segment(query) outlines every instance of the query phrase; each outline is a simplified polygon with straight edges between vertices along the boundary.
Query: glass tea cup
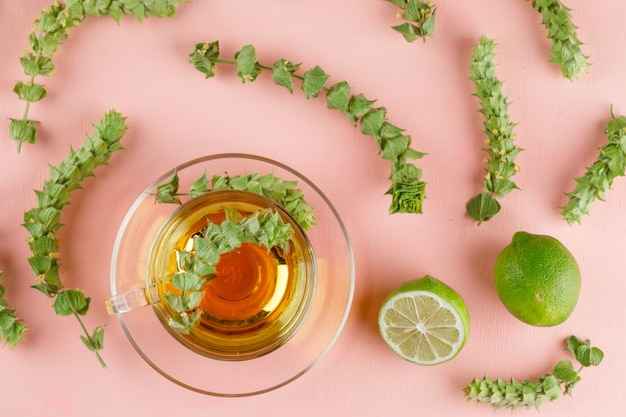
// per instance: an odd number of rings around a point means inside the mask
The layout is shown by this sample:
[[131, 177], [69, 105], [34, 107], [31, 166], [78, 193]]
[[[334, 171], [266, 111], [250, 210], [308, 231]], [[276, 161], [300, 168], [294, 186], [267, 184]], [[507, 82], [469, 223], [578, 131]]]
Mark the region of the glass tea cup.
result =
[[[159, 375], [184, 388], [201, 394], [223, 397], [242, 397], [267, 393], [291, 383], [311, 371], [333, 347], [347, 322], [355, 288], [355, 270], [352, 249], [347, 230], [331, 201], [313, 181], [296, 170], [280, 162], [256, 155], [239, 153], [225, 153], [202, 156], [182, 163], [169, 169], [149, 184], [136, 198], [121, 222], [112, 251], [110, 274], [111, 297], [126, 293], [125, 299], [134, 306], [133, 296], [151, 307], [135, 308], [132, 312], [116, 314], [120, 327], [136, 354]], [[307, 303], [291, 334], [275, 345], [275, 349], [259, 356], [250, 356], [250, 360], [225, 360], [200, 354], [180, 343], [170, 326], [158, 317], [154, 303], [159, 302], [157, 287], [150, 285], [146, 273], [151, 262], [148, 255], [162, 227], [180, 206], [172, 204], [157, 204], [155, 200], [159, 187], [177, 175], [180, 190], [190, 190], [192, 184], [205, 174], [211, 182], [213, 177], [225, 174], [231, 176], [253, 174], [269, 174], [294, 184], [313, 210], [316, 222], [305, 230], [306, 244], [313, 248], [312, 263], [314, 271], [310, 299], [305, 296]]]
[[[215, 359], [233, 361], [252, 359], [268, 354], [284, 344], [295, 334], [310, 310], [316, 287], [316, 261], [313, 249], [305, 233], [295, 219], [281, 206], [261, 195], [245, 191], [223, 190], [208, 192], [185, 203], [172, 213], [160, 227], [151, 244], [146, 265], [144, 287], [136, 288], [114, 295], [105, 301], [110, 314], [126, 313], [151, 304], [155, 314], [170, 335], [186, 347], [199, 354]], [[197, 312], [200, 317], [199, 323], [189, 329], [182, 330], [175, 324], [188, 319], [187, 312], [180, 313], [169, 301], [168, 294], [177, 294], [172, 285], [172, 278], [180, 269], [176, 251], [193, 251], [193, 238], [201, 234], [209, 222], [219, 224], [225, 219], [227, 209], [235, 210], [244, 217], [268, 210], [278, 213], [283, 221], [290, 226], [293, 233], [285, 248], [268, 248], [252, 243], [244, 243], [233, 251], [221, 255], [215, 267], [215, 277], [203, 284]]]

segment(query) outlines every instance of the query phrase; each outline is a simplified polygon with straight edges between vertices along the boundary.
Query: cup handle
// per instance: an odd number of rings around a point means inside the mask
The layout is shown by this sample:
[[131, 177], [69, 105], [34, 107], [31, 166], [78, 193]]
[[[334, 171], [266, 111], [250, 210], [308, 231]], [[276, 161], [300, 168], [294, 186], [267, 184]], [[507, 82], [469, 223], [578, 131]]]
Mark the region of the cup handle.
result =
[[138, 288], [114, 295], [105, 300], [106, 308], [109, 314], [124, 313], [150, 304], [150, 298], [147, 288]]

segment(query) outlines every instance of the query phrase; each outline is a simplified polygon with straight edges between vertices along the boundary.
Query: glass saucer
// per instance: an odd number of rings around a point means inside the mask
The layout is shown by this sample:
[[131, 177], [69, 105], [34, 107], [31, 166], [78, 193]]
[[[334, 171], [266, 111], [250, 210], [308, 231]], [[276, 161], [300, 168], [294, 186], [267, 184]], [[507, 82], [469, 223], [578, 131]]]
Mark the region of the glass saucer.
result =
[[347, 319], [352, 302], [355, 282], [354, 261], [349, 237], [340, 217], [333, 205], [315, 184], [293, 169], [281, 163], [259, 156], [244, 154], [218, 154], [192, 160], [172, 169], [153, 182], [135, 201], [122, 222], [114, 245], [111, 266], [111, 296], [146, 286], [146, 263], [152, 242], [160, 227], [179, 206], [175, 204], [157, 204], [154, 196], [158, 185], [168, 181], [176, 172], [179, 178], [180, 190], [189, 190], [189, 185], [206, 173], [209, 179], [212, 175], [273, 174], [281, 179], [296, 181], [305, 198], [315, 209], [316, 223], [307, 233], [316, 256], [317, 270], [317, 286], [309, 313], [296, 333], [281, 347], [261, 357], [240, 361], [226, 361], [203, 356], [185, 347], [172, 337], [150, 307], [142, 308], [117, 316], [126, 336], [139, 355], [159, 374], [177, 384], [193, 391], [213, 396], [238, 397], [261, 394], [288, 384], [307, 372], [326, 354], [338, 337]]

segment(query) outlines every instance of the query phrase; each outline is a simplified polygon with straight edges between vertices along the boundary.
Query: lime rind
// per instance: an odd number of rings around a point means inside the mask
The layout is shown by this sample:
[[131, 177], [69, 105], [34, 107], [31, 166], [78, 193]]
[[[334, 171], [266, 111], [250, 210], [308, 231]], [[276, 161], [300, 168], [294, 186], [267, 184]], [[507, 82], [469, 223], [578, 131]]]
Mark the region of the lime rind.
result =
[[[435, 365], [451, 360], [460, 352], [467, 338], [467, 320], [463, 319], [457, 310], [459, 302], [455, 301], [456, 306], [430, 291], [415, 290], [396, 293], [386, 299], [379, 314], [379, 326], [382, 338], [397, 355], [406, 360], [420, 365]], [[467, 315], [467, 311], [463, 308], [462, 314]]]

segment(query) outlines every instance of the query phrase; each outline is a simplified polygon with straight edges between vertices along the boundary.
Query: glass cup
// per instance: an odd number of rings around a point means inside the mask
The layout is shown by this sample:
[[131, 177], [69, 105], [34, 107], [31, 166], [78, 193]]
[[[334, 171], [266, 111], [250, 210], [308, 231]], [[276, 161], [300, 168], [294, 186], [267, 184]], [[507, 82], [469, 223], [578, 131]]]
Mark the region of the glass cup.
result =
[[[183, 163], [170, 169], [146, 187], [138, 196], [122, 220], [112, 251], [110, 276], [111, 296], [109, 302], [129, 343], [142, 360], [161, 376], [182, 387], [202, 394], [224, 397], [239, 397], [262, 394], [286, 385], [310, 371], [333, 346], [347, 321], [354, 293], [355, 275], [353, 254], [346, 228], [333, 204], [310, 179], [285, 164], [256, 155], [232, 153], [203, 156]], [[225, 173], [231, 176], [255, 173], [262, 175], [272, 173], [275, 177], [296, 182], [298, 189], [313, 208], [316, 221], [304, 234], [299, 227], [294, 228], [295, 233], [289, 244], [288, 253], [303, 253], [298, 274], [305, 277], [299, 283], [306, 283], [301, 295], [291, 298], [290, 311], [273, 315], [292, 319], [273, 321], [283, 324], [269, 331], [275, 338], [266, 338], [257, 346], [269, 346], [264, 350], [255, 348], [250, 341], [245, 341], [248, 351], [248, 361], [238, 357], [241, 336], [222, 331], [220, 345], [228, 348], [218, 353], [201, 338], [199, 348], [171, 328], [166, 305], [148, 272], [162, 261], [155, 258], [153, 249], [177, 212], [194, 208], [191, 202], [182, 207], [174, 204], [159, 204], [154, 200], [160, 185], [169, 181], [177, 173], [180, 191], [187, 191], [198, 178], [205, 174], [209, 177]], [[251, 291], [253, 279], [230, 289], [216, 277], [211, 284], [231, 306], [242, 295], [264, 293]], [[231, 312], [222, 323], [236, 329], [240, 319], [254, 316], [247, 313], [239, 314], [240, 308], [221, 309]], [[265, 326], [274, 319], [253, 318], [259, 326]], [[280, 207], [275, 207], [285, 222], [293, 222]], [[223, 273], [231, 267], [231, 262], [226, 262], [218, 268]], [[264, 201], [255, 203], [264, 208], [275, 203]], [[274, 292], [283, 294], [277, 278]], [[270, 307], [274, 304], [266, 298], [259, 303]], [[207, 349], [213, 352], [209, 355], [202, 353]], [[231, 274], [231, 279], [236, 280], [238, 274]]]
[[[190, 200], [174, 211], [161, 227], [152, 243], [145, 272], [145, 286], [112, 296], [105, 301], [110, 314], [127, 312], [150, 304], [159, 320], [170, 334], [183, 345], [199, 354], [221, 360], [248, 360], [267, 354], [287, 342], [300, 326], [310, 309], [316, 286], [316, 263], [313, 249], [305, 233], [295, 219], [283, 208], [264, 196], [250, 192], [235, 190], [212, 191]], [[245, 217], [268, 210], [278, 213], [293, 233], [285, 248], [268, 248], [252, 243], [244, 243], [234, 251], [223, 254], [215, 266], [217, 273], [202, 286], [198, 310], [201, 321], [190, 330], [182, 330], [171, 324], [180, 321], [180, 315], [168, 300], [168, 294], [180, 293], [172, 288], [172, 276], [178, 272], [177, 250], [192, 251], [194, 237], [202, 234], [209, 221], [219, 225], [225, 218], [225, 209], [235, 210]]]

